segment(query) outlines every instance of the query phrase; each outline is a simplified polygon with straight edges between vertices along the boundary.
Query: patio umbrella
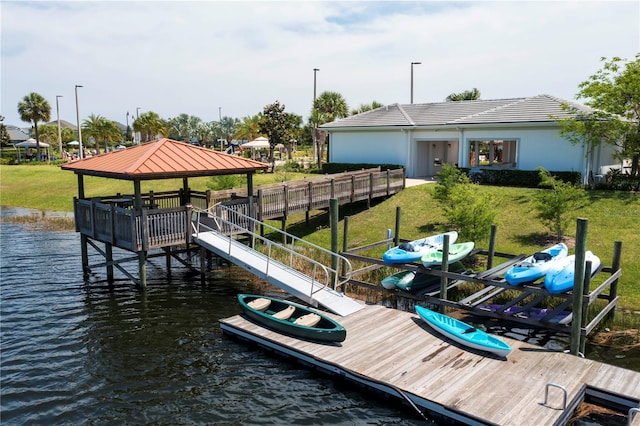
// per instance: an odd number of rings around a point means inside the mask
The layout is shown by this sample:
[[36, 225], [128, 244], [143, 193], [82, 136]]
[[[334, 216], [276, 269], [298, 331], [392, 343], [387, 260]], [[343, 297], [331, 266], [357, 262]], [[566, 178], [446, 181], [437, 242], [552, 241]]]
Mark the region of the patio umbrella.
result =
[[259, 137], [255, 139], [242, 145], [241, 144], [242, 148], [249, 148], [254, 149], [265, 148], [269, 148], [270, 146], [268, 139], [264, 137]]

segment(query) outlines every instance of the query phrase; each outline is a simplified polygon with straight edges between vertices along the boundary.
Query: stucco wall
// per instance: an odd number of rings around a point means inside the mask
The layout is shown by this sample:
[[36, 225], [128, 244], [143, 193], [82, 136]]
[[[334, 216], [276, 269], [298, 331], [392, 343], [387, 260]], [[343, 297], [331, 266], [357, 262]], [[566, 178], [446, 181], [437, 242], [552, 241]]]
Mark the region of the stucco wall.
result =
[[[586, 175], [590, 170], [582, 145], [574, 145], [560, 136], [558, 128], [554, 127], [524, 127], [502, 128], [493, 127], [451, 130], [452, 129], [431, 130], [331, 131], [331, 139], [330, 162], [402, 164], [406, 167], [408, 177], [416, 177], [420, 169], [417, 165], [422, 161], [429, 161], [418, 157], [428, 151], [418, 148], [419, 141], [457, 141], [448, 151], [454, 158], [448, 158], [448, 162], [458, 164], [462, 167], [469, 167], [469, 140], [517, 140], [517, 169], [526, 170], [533, 170], [540, 166], [552, 171], [577, 171]], [[616, 164], [612, 157], [613, 149], [609, 146], [603, 146], [592, 154], [593, 170], [596, 175], [601, 166]]]

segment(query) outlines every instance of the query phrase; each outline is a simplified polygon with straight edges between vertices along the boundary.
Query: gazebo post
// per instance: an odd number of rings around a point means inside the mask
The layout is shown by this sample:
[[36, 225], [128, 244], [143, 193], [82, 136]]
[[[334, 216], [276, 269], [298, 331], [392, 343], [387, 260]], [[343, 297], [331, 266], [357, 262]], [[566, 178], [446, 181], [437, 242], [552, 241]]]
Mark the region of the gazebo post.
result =
[[253, 195], [253, 172], [248, 172], [247, 175], [247, 193], [248, 197], [254, 196]]
[[[142, 238], [143, 238], [142, 245], [142, 250], [138, 251], [138, 259], [139, 275], [140, 283], [141, 287], [146, 288], [146, 241], [144, 241], [147, 236], [143, 229]], [[142, 202], [141, 185], [139, 179], [134, 179], [134, 211], [138, 212], [142, 210]]]
[[[89, 267], [88, 248], [88, 237], [83, 234], [80, 235], [81, 247], [81, 257], [82, 267], [83, 273], [86, 278], [90, 271]], [[84, 183], [83, 174], [77, 174], [78, 192], [78, 199], [82, 200], [85, 198]]]
[[183, 198], [181, 201], [181, 205], [183, 206], [191, 202], [190, 199], [191, 195], [189, 191], [188, 179], [187, 177], [183, 177]]

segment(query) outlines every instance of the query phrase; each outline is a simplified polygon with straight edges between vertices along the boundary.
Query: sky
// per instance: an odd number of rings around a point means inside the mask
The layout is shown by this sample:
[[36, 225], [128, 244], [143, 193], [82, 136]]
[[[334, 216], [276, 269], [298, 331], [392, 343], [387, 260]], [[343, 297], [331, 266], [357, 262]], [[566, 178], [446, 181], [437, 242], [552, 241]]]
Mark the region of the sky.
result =
[[220, 116], [238, 118], [255, 115], [277, 100], [286, 107], [284, 111], [308, 118], [315, 94], [330, 91], [341, 93], [351, 110], [376, 100], [384, 105], [411, 103], [411, 62], [422, 62], [413, 66], [413, 103], [442, 102], [450, 94], [478, 88], [482, 99], [514, 98], [547, 94], [572, 101], [579, 89], [578, 85], [602, 67], [601, 57], [634, 59], [640, 51], [640, 1], [501, 1], [497, 2], [395, 1], [225, 1], [19, 1], [1, 0], [0, 111], [6, 125], [30, 126], [19, 119], [17, 104], [33, 91], [45, 97], [52, 107], [51, 120], [56, 120], [56, 95], [61, 119], [76, 124], [76, 84], [80, 121], [94, 114], [125, 124], [137, 114], [153, 110], [166, 120], [184, 113], [209, 121], [218, 121]]

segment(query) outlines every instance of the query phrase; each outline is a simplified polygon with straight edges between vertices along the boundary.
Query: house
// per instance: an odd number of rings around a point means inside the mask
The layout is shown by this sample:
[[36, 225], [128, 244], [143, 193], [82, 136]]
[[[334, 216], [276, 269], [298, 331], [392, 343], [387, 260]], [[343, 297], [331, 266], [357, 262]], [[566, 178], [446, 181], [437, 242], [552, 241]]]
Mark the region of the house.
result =
[[26, 131], [16, 126], [12, 125], [6, 125], [7, 132], [9, 135], [9, 140], [12, 144], [26, 141], [28, 139], [31, 137]]
[[406, 168], [407, 177], [427, 177], [436, 175], [444, 164], [454, 164], [460, 167], [497, 167], [524, 170], [535, 170], [539, 165], [550, 171], [578, 171], [582, 174], [584, 182], [608, 167], [620, 163], [613, 158], [615, 148], [605, 143], [591, 151], [582, 144], [574, 145], [560, 135], [560, 126], [551, 116], [565, 118], [570, 115], [560, 107], [565, 102], [580, 112], [590, 112], [590, 108], [548, 95], [540, 95], [531, 97], [490, 100], [481, 100], [416, 104], [393, 104], [322, 125], [320, 129], [328, 132], [330, 139], [329, 162], [399, 164]]

